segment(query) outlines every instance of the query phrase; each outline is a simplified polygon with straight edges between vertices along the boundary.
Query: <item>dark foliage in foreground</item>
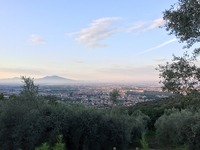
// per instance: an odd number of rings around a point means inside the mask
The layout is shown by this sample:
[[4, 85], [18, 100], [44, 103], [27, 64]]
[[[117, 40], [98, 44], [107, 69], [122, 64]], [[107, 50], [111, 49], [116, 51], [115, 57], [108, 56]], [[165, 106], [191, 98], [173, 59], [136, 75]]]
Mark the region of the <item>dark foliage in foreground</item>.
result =
[[180, 147], [184, 146], [184, 148], [191, 150], [200, 150], [200, 145], [198, 141], [200, 140], [200, 92], [195, 91], [187, 95], [175, 95], [170, 97], [142, 103], [139, 103], [133, 107], [130, 107], [128, 112], [131, 114], [139, 110], [144, 114], [150, 117], [150, 122], [148, 123], [149, 131], [148, 135], [149, 135], [148, 139], [150, 143], [149, 143], [151, 147], [163, 149], [161, 148], [164, 147], [170, 149], [175, 149], [176, 147]]
[[115, 147], [122, 150], [126, 148], [131, 141], [139, 141], [142, 132], [145, 130], [148, 119], [148, 117], [141, 113], [136, 113], [131, 116], [124, 111], [119, 111], [116, 107], [112, 112], [108, 109], [97, 109], [79, 105], [71, 105], [59, 102], [55, 103], [49, 102], [38, 96], [27, 100], [25, 96], [21, 95], [12, 99], [0, 102], [0, 149], [5, 150], [30, 149], [28, 150], [34, 149], [47, 141], [52, 146], [56, 141], [56, 137], [59, 135], [63, 135], [63, 140], [68, 150], [109, 150]]
[[175, 95], [165, 98], [158, 99], [156, 100], [139, 103], [132, 107], [129, 107], [128, 109], [128, 113], [131, 114], [136, 111], [140, 111], [144, 114], [150, 117], [150, 121], [148, 125], [150, 130], [153, 130], [154, 126], [154, 124], [159, 117], [163, 115], [166, 109], [170, 109], [175, 108], [179, 110], [185, 109], [189, 109], [195, 111], [196, 109], [196, 111], [200, 109], [200, 93], [196, 91], [193, 91], [193, 92], [185, 96], [183, 95]]

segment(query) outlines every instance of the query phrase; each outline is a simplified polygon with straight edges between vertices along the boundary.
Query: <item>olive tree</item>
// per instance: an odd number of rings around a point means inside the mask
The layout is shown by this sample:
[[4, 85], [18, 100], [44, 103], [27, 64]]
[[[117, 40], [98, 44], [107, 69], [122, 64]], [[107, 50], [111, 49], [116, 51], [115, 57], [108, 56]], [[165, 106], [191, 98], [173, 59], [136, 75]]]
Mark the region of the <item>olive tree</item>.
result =
[[195, 112], [186, 109], [184, 110], [170, 109], [172, 110], [166, 110], [164, 114], [157, 120], [155, 124], [156, 130], [156, 137], [158, 141], [159, 144], [165, 147], [176, 146], [182, 146], [184, 145], [189, 148], [186, 149], [195, 150], [199, 150], [200, 148], [199, 139], [200, 141], [200, 115], [199, 111]]
[[177, 4], [172, 5], [170, 9], [164, 11], [164, 16], [163, 18], [166, 22], [165, 26], [167, 31], [171, 32], [170, 33], [170, 34], [174, 34], [177, 38], [179, 38], [181, 42], [186, 42], [187, 44], [187, 48], [191, 47], [194, 44], [198, 42], [200, 42], [200, 2], [199, 0], [179, 0]]
[[[177, 4], [172, 5], [170, 9], [164, 11], [164, 15], [163, 18], [166, 22], [164, 26], [169, 33], [169, 34], [173, 34], [182, 42], [188, 43], [183, 48], [190, 48], [196, 43], [200, 42], [200, 0], [178, 0]], [[193, 55], [191, 58], [186, 52], [182, 57], [178, 57], [174, 56], [171, 63], [167, 62], [166, 65], [159, 65], [158, 69], [160, 73], [160, 78], [162, 78], [161, 82], [163, 85], [163, 90], [178, 94], [182, 94], [185, 95], [196, 89], [198, 87], [200, 79], [200, 69], [196, 66], [194, 61], [197, 61], [197, 57], [200, 53], [200, 48], [196, 47], [193, 51]]]
[[188, 54], [186, 53], [181, 57], [173, 56], [172, 63], [167, 62], [166, 65], [159, 65], [159, 68], [156, 69], [159, 70], [160, 74], [159, 75], [161, 79], [161, 81], [160, 81], [163, 85], [162, 89], [165, 91], [171, 92], [175, 94], [181, 94], [186, 95], [190, 93], [196, 89], [200, 82], [200, 68], [197, 67], [194, 62], [195, 60], [190, 58]]

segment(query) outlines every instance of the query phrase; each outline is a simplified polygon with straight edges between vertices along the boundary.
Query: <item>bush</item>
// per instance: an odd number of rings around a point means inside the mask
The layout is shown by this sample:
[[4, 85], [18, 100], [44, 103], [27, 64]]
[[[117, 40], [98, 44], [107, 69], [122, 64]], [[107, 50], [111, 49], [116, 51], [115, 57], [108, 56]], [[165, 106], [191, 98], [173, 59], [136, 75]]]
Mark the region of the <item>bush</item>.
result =
[[39, 146], [43, 143], [48, 142], [51, 147], [56, 141], [56, 136], [62, 134], [63, 136], [63, 141], [68, 147], [68, 149], [91, 150], [102, 150], [100, 149], [108, 150], [114, 147], [121, 150], [126, 149], [131, 141], [139, 141], [141, 134], [146, 128], [148, 117], [140, 112], [141, 113], [136, 113], [131, 116], [121, 110], [115, 110], [113, 115], [110, 115], [110, 111], [106, 109], [100, 109], [92, 108], [81, 105], [72, 105], [60, 103], [50, 103], [39, 96], [34, 99], [27, 99], [24, 97], [19, 96], [12, 99], [1, 102], [0, 108], [0, 149], [4, 150], [11, 149], [27, 149], [32, 150]]
[[46, 143], [44, 143], [39, 147], [34, 150], [65, 150], [65, 145], [62, 141], [62, 135], [59, 135], [57, 139], [57, 143], [54, 143], [56, 144], [52, 147], [51, 147]]
[[[118, 149], [123, 150], [127, 148], [128, 144], [132, 141], [136, 141], [140, 139], [141, 133], [145, 131], [147, 123], [149, 119], [148, 117], [140, 112], [133, 113], [131, 116], [123, 109], [116, 107], [112, 109], [112, 116], [109, 109], [100, 109], [92, 108], [81, 105], [71, 105], [57, 102], [56, 98], [47, 97], [42, 97], [38, 95], [38, 87], [34, 85], [33, 79], [24, 77], [22, 77], [25, 84], [22, 88], [22, 91], [19, 96], [14, 96], [6, 101], [0, 101], [0, 149], [4, 150], [17, 149], [25, 149], [34, 150], [36, 147], [41, 146], [37, 149], [47, 149], [53, 146], [56, 141], [56, 135], [63, 135], [63, 143], [61, 143], [61, 140], [55, 145], [56, 149], [64, 149], [63, 144], [67, 145], [68, 149], [89, 150], [109, 150], [115, 147]], [[43, 142], [44, 144], [40, 146]]]
[[140, 142], [142, 146], [143, 150], [148, 150], [149, 148], [148, 144], [146, 140], [146, 135], [144, 131], [142, 134], [142, 136]]
[[163, 146], [171, 146], [188, 145], [190, 150], [196, 150], [200, 149], [200, 145], [198, 141], [200, 140], [200, 112], [193, 112], [189, 110], [185, 109], [180, 111], [176, 109], [173, 109], [166, 111], [165, 114], [158, 119], [155, 124], [157, 130], [156, 131], [156, 136], [159, 143]]

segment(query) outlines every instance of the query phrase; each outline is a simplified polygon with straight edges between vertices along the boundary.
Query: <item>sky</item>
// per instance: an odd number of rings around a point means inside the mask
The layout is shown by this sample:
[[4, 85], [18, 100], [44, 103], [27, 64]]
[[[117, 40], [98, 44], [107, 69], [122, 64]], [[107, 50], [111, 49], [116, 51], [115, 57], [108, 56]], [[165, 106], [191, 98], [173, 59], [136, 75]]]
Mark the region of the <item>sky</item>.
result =
[[171, 5], [177, 2], [177, 0], [139, 0], [141, 1], [127, 0], [122, 1], [116, 0], [0, 0], [0, 78], [8, 78], [24, 76], [28, 76], [36, 78], [53, 75], [56, 75], [76, 80], [105, 81], [119, 82], [129, 81], [127, 82], [154, 81], [159, 81], [159, 72], [154, 69], [160, 64], [164, 64], [172, 59], [172, 54], [179, 55], [183, 53], [182, 46], [174, 35], [170, 35], [164, 28], [160, 28], [164, 23], [162, 18], [164, 10], [169, 9]]

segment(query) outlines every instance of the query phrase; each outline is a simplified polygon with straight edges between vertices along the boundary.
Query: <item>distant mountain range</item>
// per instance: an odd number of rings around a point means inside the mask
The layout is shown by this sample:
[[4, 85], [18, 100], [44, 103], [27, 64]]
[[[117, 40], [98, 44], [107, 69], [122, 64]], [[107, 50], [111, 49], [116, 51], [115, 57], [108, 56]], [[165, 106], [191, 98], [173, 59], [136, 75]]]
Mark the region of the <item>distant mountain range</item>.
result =
[[[151, 83], [150, 81], [146, 82], [108, 82], [92, 81], [74, 80], [70, 79], [61, 77], [59, 76], [53, 75], [55, 76], [46, 76], [42, 78], [34, 78], [34, 83], [37, 85], [59, 85], [80, 84], [84, 84], [82, 85], [89, 84], [93, 85], [100, 84], [123, 84], [139, 86], [146, 87], [146, 86], [151, 87], [156, 87], [161, 85], [157, 83], [159, 82], [152, 81]], [[1, 79], [0, 80], [0, 85], [22, 85], [23, 83], [22, 79], [19, 77], [13, 77], [15, 78]]]
[[[45, 76], [47, 77], [39, 78], [34, 79], [35, 84], [48, 85], [62, 85], [71, 83], [75, 83], [77, 81], [75, 80], [69, 79], [58, 76]], [[15, 78], [1, 79], [0, 80], [0, 84], [21, 84], [23, 83], [21, 78], [17, 77], [13, 77]]]

